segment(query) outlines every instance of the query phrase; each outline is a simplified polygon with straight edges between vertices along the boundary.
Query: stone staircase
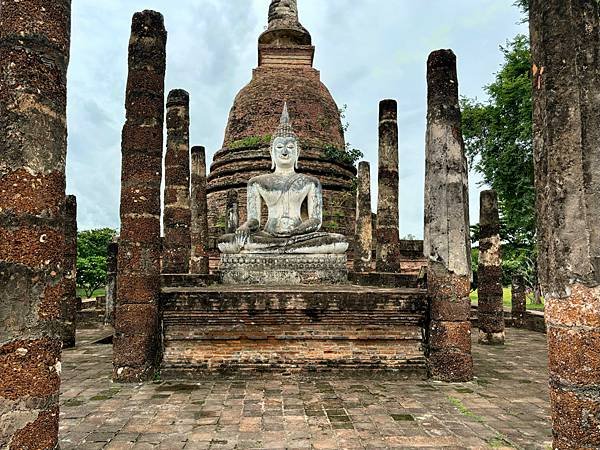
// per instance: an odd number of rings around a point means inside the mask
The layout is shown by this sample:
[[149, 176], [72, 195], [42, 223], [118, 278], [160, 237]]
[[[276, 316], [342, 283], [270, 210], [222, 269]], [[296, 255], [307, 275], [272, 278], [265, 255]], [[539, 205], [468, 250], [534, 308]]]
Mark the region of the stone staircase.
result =
[[[392, 287], [382, 287], [351, 285], [277, 287], [231, 286], [217, 284], [214, 277], [193, 275], [164, 275], [163, 279], [162, 298], [163, 352], [162, 377], [192, 377], [218, 373], [254, 373], [264, 371], [285, 373], [360, 370], [424, 374], [425, 362], [422, 346], [422, 334], [427, 308], [426, 291], [417, 287], [416, 280], [390, 276], [386, 277]], [[402, 284], [409, 287], [397, 287]]]

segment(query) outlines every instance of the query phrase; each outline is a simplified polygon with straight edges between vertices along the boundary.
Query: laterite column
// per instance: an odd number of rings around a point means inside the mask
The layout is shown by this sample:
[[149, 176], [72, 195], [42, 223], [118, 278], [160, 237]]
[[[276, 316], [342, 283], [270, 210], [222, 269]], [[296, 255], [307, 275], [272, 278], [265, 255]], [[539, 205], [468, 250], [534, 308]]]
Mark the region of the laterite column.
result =
[[66, 107], [67, 66], [69, 61], [71, 0], [2, 0], [0, 4], [0, 447], [12, 449], [56, 448], [58, 439], [62, 305], [66, 297], [64, 220], [65, 208], [65, 162], [67, 146]]
[[501, 253], [500, 228], [497, 194], [492, 190], [480, 192], [480, 228], [478, 278], [478, 303], [479, 343], [490, 345], [503, 345], [505, 340], [505, 332], [503, 298]]
[[105, 324], [109, 324], [114, 326], [114, 316], [117, 298], [117, 281], [118, 259], [118, 239], [114, 237], [114, 240], [108, 244], [107, 253], [107, 271], [106, 294], [106, 301]]
[[371, 270], [372, 254], [372, 220], [370, 174], [370, 166], [368, 162], [362, 160], [358, 167], [358, 181], [356, 203], [356, 223], [354, 249], [354, 271], [359, 272], [366, 272]]
[[595, 0], [530, 0], [530, 25], [533, 71], [535, 184], [537, 197], [538, 266], [540, 283], [545, 301], [545, 316], [547, 328], [551, 408], [555, 449], [600, 448], [600, 52], [600, 4]]
[[526, 291], [524, 278], [520, 275], [516, 275], [512, 277], [511, 294], [511, 314], [513, 321], [513, 326], [516, 328], [521, 328], [525, 325], [526, 305]]
[[121, 221], [118, 258], [117, 293], [117, 306], [115, 314], [115, 332], [113, 354], [113, 379], [122, 382], [134, 382], [147, 380], [153, 377], [158, 358], [159, 328], [158, 308], [160, 291], [160, 190], [161, 184], [164, 111], [164, 85], [166, 54], [166, 34], [162, 15], [153, 11], [145, 11], [133, 15], [131, 38], [129, 44], [129, 71], [126, 96], [126, 122], [123, 129], [122, 142]]
[[70, 348], [75, 346], [76, 342], [77, 302], [76, 281], [77, 257], [77, 204], [76, 197], [72, 195], [66, 195], [65, 221], [65, 299], [62, 312], [63, 316], [63, 348]]
[[397, 105], [396, 100], [382, 100], [379, 106], [379, 159], [378, 182], [377, 231], [376, 266], [377, 272], [399, 272], [400, 268], [398, 255], [399, 249], [399, 165], [398, 142]]
[[188, 273], [191, 253], [191, 230], [190, 187], [189, 110], [189, 95], [185, 90], [178, 89], [170, 91], [167, 102], [167, 148], [165, 158], [165, 183], [163, 221], [164, 232], [162, 266], [162, 273], [182, 274]]
[[206, 164], [205, 148], [201, 146], [196, 146], [191, 148], [191, 249], [190, 272], [196, 274], [209, 274], [209, 260], [207, 252], [208, 246], [208, 222]]
[[459, 105], [456, 57], [451, 50], [439, 50], [429, 55], [427, 76], [428, 86], [428, 104], [426, 149], [424, 254], [428, 259], [428, 272], [427, 279], [430, 308], [429, 340], [427, 350], [429, 374], [434, 379], [450, 382], [470, 381], [473, 376], [473, 362], [471, 354], [470, 293], [470, 248], [468, 190], [468, 173], [461, 128], [461, 114]]

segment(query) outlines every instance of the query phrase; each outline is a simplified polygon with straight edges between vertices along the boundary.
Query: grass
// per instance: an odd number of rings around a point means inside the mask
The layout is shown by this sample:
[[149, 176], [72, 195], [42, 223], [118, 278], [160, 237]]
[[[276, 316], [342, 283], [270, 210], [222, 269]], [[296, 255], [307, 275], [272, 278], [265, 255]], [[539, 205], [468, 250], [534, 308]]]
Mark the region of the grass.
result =
[[[527, 296], [527, 310], [534, 310], [543, 311], [544, 307], [543, 303], [538, 305], [533, 303], [534, 296], [531, 294]], [[503, 290], [503, 300], [504, 306], [510, 309], [511, 307], [511, 288], [505, 287]], [[478, 295], [477, 291], [473, 291], [470, 295], [471, 301], [473, 304], [477, 304], [478, 299]]]
[[470, 410], [464, 405], [462, 401], [452, 396], [448, 396], [448, 399], [453, 406], [457, 408], [460, 413], [465, 416], [473, 419], [478, 422], [483, 423], [483, 418], [479, 416]]
[[[89, 298], [92, 298], [106, 295], [105, 289], [104, 288], [100, 288], [93, 292], [92, 296]], [[87, 296], [84, 289], [80, 288], [77, 288], [77, 296], [83, 298], [87, 298]]]

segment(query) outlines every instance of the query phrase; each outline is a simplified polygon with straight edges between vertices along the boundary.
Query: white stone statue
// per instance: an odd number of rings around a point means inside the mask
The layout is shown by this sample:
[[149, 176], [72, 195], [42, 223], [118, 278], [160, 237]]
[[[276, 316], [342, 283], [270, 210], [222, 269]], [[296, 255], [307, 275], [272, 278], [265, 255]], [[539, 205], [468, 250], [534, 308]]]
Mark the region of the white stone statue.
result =
[[[344, 235], [321, 232], [323, 205], [321, 184], [317, 178], [296, 172], [300, 149], [297, 138], [291, 126], [286, 104], [277, 130], [271, 144], [271, 156], [274, 172], [252, 178], [247, 186], [247, 221], [238, 228], [235, 233], [222, 236], [218, 247], [224, 254], [259, 253], [324, 254], [344, 254], [349, 247]], [[261, 207], [263, 200], [268, 208], [268, 220], [261, 232]], [[304, 221], [301, 216], [301, 206], [306, 199], [308, 207], [308, 218]]]

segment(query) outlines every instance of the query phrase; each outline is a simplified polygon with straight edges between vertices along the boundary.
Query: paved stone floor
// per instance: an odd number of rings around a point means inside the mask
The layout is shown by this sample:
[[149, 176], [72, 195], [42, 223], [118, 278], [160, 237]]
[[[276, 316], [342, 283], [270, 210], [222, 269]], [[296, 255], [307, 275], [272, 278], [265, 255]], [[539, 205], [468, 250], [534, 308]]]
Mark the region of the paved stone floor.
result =
[[492, 348], [474, 344], [476, 381], [469, 383], [451, 385], [417, 379], [401, 380], [390, 378], [357, 376], [349, 378], [316, 376], [304, 377], [266, 376], [243, 380], [226, 378], [201, 382], [158, 382], [142, 385], [116, 385], [111, 382], [111, 346], [91, 343], [102, 332], [82, 331], [78, 348], [63, 352], [63, 375], [60, 436], [62, 449], [310, 449], [446, 448], [451, 449], [510, 448], [549, 449], [551, 445], [546, 369], [547, 361], [545, 335], [537, 333], [508, 329], [506, 346]]

